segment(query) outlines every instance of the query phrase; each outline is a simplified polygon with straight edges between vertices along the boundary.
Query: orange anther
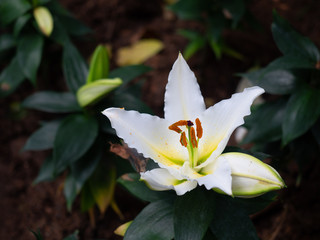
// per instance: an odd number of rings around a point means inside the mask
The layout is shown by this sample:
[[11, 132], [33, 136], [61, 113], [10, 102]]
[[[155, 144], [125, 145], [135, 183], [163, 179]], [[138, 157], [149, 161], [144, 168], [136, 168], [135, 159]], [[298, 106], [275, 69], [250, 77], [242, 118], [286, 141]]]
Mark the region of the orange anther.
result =
[[173, 124], [169, 126], [169, 129], [174, 131], [180, 134], [182, 131], [176, 124]]
[[188, 121], [184, 120], [181, 120], [177, 122], [172, 125], [181, 126], [187, 126], [188, 125]]
[[180, 139], [180, 142], [182, 146], [187, 147], [187, 140], [185, 132], [182, 132]]
[[198, 117], [195, 121], [196, 125], [196, 130], [198, 139], [200, 139], [202, 137], [203, 133], [203, 129], [201, 125], [201, 123]]
[[195, 131], [194, 127], [191, 127], [190, 130], [191, 143], [193, 147], [193, 148], [197, 148], [198, 147], [198, 143], [196, 138]]

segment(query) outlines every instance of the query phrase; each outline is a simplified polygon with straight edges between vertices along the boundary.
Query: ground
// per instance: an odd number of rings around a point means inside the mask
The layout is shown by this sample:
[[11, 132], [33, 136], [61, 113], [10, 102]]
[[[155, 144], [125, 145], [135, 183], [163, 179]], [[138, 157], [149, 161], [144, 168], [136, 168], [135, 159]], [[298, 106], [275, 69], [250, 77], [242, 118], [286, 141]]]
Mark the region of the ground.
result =
[[[125, 216], [125, 220], [120, 220], [110, 208], [103, 217], [96, 211], [96, 226], [92, 228], [87, 214], [79, 211], [78, 202], [74, 206], [72, 212], [68, 212], [61, 188], [64, 176], [53, 182], [31, 185], [47, 152], [24, 152], [20, 151], [29, 135], [37, 128], [39, 119], [49, 119], [50, 115], [37, 112], [18, 112], [14, 106], [35, 90], [26, 82], [10, 97], [0, 100], [1, 141], [0, 150], [0, 205], [2, 209], [0, 239], [34, 239], [28, 229], [40, 229], [46, 240], [59, 240], [78, 229], [80, 239], [120, 239], [113, 234], [113, 230], [119, 225], [133, 218], [144, 205], [132, 198], [123, 190], [119, 188], [116, 197]], [[179, 51], [183, 51], [187, 41], [176, 33], [176, 29], [196, 25], [191, 22], [182, 22], [166, 10], [162, 1], [98, 0], [94, 1], [74, 0], [60, 0], [62, 4], [78, 18], [94, 30], [94, 40], [87, 42], [77, 42], [86, 58], [98, 43], [111, 44], [114, 57], [118, 48], [133, 43], [136, 39], [151, 37], [159, 39], [164, 42], [165, 47], [158, 55], [145, 62], [154, 69], [144, 77], [147, 79], [143, 89], [143, 99], [158, 115], [162, 116], [164, 90], [168, 74]], [[314, 0], [302, 1], [303, 0], [287, 1], [265, 1], [252, 1], [249, 10], [261, 25], [261, 31], [227, 31], [223, 34], [228, 44], [245, 56], [243, 62], [223, 55], [222, 60], [216, 60], [211, 52], [200, 53], [191, 58], [189, 62], [200, 82], [201, 88], [207, 102], [211, 104], [228, 97], [234, 92], [239, 80], [234, 74], [245, 71], [257, 63], [264, 65], [280, 55], [273, 42], [270, 30], [273, 8], [277, 9], [281, 15], [288, 19], [298, 30], [312, 39], [316, 44], [320, 44], [319, 25], [320, 3]], [[252, 216], [260, 238], [264, 240], [297, 239], [304, 240], [320, 239], [319, 217], [320, 205], [320, 190], [318, 186], [320, 175], [319, 164], [308, 170], [300, 185], [296, 185], [297, 169], [294, 163], [289, 169], [281, 173], [288, 187], [280, 192], [279, 200], [260, 213]], [[49, 84], [39, 84], [38, 90], [46, 89]], [[64, 89], [59, 83], [54, 83], [56, 89]], [[47, 79], [52, 82], [57, 79]]]

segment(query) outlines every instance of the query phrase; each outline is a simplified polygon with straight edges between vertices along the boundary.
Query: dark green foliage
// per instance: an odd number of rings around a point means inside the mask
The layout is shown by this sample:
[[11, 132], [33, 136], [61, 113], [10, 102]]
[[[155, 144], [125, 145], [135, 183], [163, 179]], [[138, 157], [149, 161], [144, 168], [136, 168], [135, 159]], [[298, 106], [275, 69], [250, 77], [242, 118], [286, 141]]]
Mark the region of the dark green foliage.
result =
[[159, 200], [149, 204], [149, 205], [142, 210], [129, 227], [124, 237], [124, 240], [142, 240], [140, 239], [149, 240], [169, 240], [173, 239], [174, 235], [173, 222], [173, 202], [166, 200]]
[[[320, 114], [320, 86], [319, 82], [320, 76], [320, 54], [318, 49], [314, 43], [309, 39], [301, 35], [292, 28], [289, 23], [274, 12], [273, 17], [272, 31], [275, 42], [277, 46], [283, 55], [261, 70], [245, 74], [253, 83], [262, 87], [269, 93], [278, 95], [276, 100], [263, 104], [253, 111], [251, 116], [247, 117], [246, 125], [249, 131], [244, 140], [245, 143], [251, 142], [255, 142], [260, 150], [270, 149], [271, 144], [281, 144], [278, 148], [272, 145], [273, 153], [279, 156], [290, 156], [296, 160], [301, 167], [306, 165], [310, 160], [319, 155], [319, 150], [313, 147], [319, 139], [319, 134], [317, 134], [317, 124]], [[299, 149], [304, 149], [304, 158], [301, 153]], [[306, 147], [301, 146], [308, 142]], [[300, 145], [296, 145], [299, 141]]]
[[188, 39], [189, 43], [184, 51], [184, 56], [187, 60], [197, 52], [207, 46], [210, 47], [218, 59], [220, 59], [223, 53], [239, 59], [244, 58], [241, 54], [228, 47], [224, 41], [222, 35], [223, 30], [228, 28], [235, 29], [246, 14], [245, 0], [224, 1], [220, 0], [216, 1], [206, 0], [199, 1], [195, 0], [180, 0], [169, 6], [169, 9], [173, 11], [180, 18], [186, 20], [193, 20], [197, 21], [204, 26], [204, 31], [185, 30], [180, 30], [179, 33]]

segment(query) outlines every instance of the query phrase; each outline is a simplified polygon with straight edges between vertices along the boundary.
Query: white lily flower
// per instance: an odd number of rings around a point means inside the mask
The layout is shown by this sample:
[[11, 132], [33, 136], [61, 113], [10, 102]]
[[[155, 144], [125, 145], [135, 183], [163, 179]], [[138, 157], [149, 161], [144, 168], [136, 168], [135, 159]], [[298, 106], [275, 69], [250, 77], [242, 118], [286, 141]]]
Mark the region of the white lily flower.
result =
[[224, 100], [207, 109], [198, 84], [194, 74], [190, 69], [180, 53], [169, 75], [165, 95], [164, 119], [147, 114], [141, 114], [135, 111], [128, 111], [118, 108], [109, 108], [103, 111], [110, 121], [118, 136], [122, 138], [131, 148], [135, 148], [147, 158], [153, 159], [161, 167], [141, 173], [141, 179], [145, 181], [150, 188], [158, 191], [173, 189], [178, 195], [182, 195], [200, 185], [204, 185], [208, 190], [212, 189], [230, 195], [244, 197], [253, 197], [269, 191], [284, 187], [284, 183], [280, 176], [272, 167], [249, 155], [241, 153], [222, 153], [231, 135], [236, 128], [244, 123], [243, 118], [250, 114], [250, 107], [254, 99], [265, 91], [259, 87], [246, 88], [242, 93], [233, 94], [230, 99]]

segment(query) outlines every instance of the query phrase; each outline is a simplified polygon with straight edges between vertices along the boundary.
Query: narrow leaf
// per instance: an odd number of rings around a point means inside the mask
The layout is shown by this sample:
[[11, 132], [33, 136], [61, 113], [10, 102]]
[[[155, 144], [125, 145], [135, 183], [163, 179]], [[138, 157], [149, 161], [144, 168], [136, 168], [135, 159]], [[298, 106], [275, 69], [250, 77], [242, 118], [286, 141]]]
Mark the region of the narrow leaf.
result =
[[216, 204], [218, 206], [215, 211], [212, 223], [211, 222], [210, 228], [213, 233], [217, 239], [236, 240], [257, 240], [259, 239], [256, 233], [255, 228], [250, 219], [247, 213], [244, 209], [240, 207], [236, 204], [234, 202], [230, 197], [226, 198], [218, 196]]
[[42, 164], [39, 172], [37, 177], [34, 181], [33, 184], [37, 184], [44, 181], [50, 181], [54, 179], [55, 177], [55, 172], [54, 174], [55, 166], [55, 165], [53, 157], [51, 155], [49, 156], [48, 156]]
[[282, 133], [282, 123], [284, 118], [286, 106], [286, 99], [279, 99], [279, 100], [267, 103], [259, 106], [257, 110], [253, 111], [253, 112], [250, 116], [246, 117], [245, 124], [249, 129], [248, 134], [244, 137], [243, 143], [258, 142], [270, 142], [275, 141], [281, 139]]
[[214, 198], [211, 198], [212, 194], [206, 194], [208, 191], [201, 188], [196, 189], [183, 195], [177, 198], [174, 205], [174, 225], [175, 239], [178, 240], [190, 239], [197, 240], [201, 240], [205, 235], [212, 220], [214, 212], [215, 207], [215, 203]]
[[170, 240], [174, 238], [173, 219], [173, 204], [165, 200], [159, 200], [151, 203], [141, 211], [131, 224], [125, 233], [124, 240], [142, 240], [140, 239], [149, 240]]
[[83, 85], [84, 85], [87, 77], [88, 72], [88, 68], [86, 63], [78, 51], [70, 41], [69, 41], [64, 45], [63, 56], [63, 70], [67, 85], [72, 92], [76, 93], [79, 88]]
[[14, 36], [17, 38], [21, 31], [24, 27], [28, 21], [31, 17], [31, 15], [30, 14], [26, 14], [21, 16], [16, 20], [13, 31], [14, 32]]
[[109, 71], [109, 59], [108, 54], [106, 49], [103, 45], [99, 45], [95, 50], [92, 57], [90, 62], [89, 73], [87, 79], [87, 83], [90, 83], [95, 81], [99, 79], [105, 79], [108, 77]]
[[9, 49], [13, 48], [15, 45], [16, 44], [13, 35], [9, 34], [3, 34], [5, 33], [1, 34], [0, 39], [0, 53], [8, 50]]
[[23, 150], [27, 151], [28, 150], [34, 150], [36, 151], [49, 149], [53, 148], [55, 136], [59, 126], [60, 126], [61, 122], [61, 120], [55, 120], [50, 122], [43, 124], [43, 126], [33, 133], [28, 139], [26, 143], [23, 148]]
[[63, 120], [61, 124], [58, 129], [54, 143], [53, 155], [55, 162], [55, 169], [57, 174], [63, 171], [68, 165], [73, 163], [80, 159], [89, 149], [92, 145], [96, 138], [98, 133], [98, 126], [97, 121], [93, 117], [76, 114], [70, 116]]
[[22, 82], [25, 78], [23, 73], [20, 69], [20, 67], [18, 61], [16, 57], [14, 57], [11, 61], [9, 65], [1, 72], [0, 77], [0, 87], [1, 85], [0, 92], [0, 97], [4, 97], [7, 96], [13, 92]]
[[274, 39], [278, 47], [284, 55], [288, 54], [293, 55], [300, 57], [308, 58], [314, 61], [314, 65], [315, 63], [320, 60], [320, 54], [318, 49], [311, 40], [301, 35], [295, 31], [287, 21], [281, 18], [275, 11], [273, 15], [274, 21], [272, 27], [272, 31]]
[[24, 100], [23, 105], [24, 107], [42, 111], [56, 113], [61, 113], [76, 112], [81, 111], [81, 109], [75, 97], [72, 93], [67, 92], [63, 93], [54, 92], [50, 91], [44, 91], [42, 92], [38, 92], [30, 96], [26, 99]]
[[284, 146], [289, 142], [303, 134], [311, 128], [318, 118], [320, 114], [320, 91], [316, 89], [306, 87], [298, 91], [293, 94], [290, 98], [287, 105], [284, 120], [282, 125], [283, 131], [283, 137], [282, 142]]
[[28, 0], [1, 0], [0, 3], [0, 24], [3, 25], [3, 26], [8, 24], [23, 14], [27, 11], [32, 7]]
[[73, 176], [69, 173], [64, 183], [64, 195], [66, 199], [67, 205], [68, 212], [69, 211], [71, 211], [72, 205], [76, 197], [77, 193], [76, 182]]
[[96, 141], [89, 150], [86, 154], [77, 161], [75, 163], [71, 164], [71, 173], [76, 183], [76, 188], [78, 193], [82, 188], [84, 184], [87, 180], [93, 173], [102, 157], [102, 152], [103, 148], [102, 144], [98, 141]]
[[104, 214], [111, 202], [113, 198], [116, 181], [116, 172], [115, 168], [109, 165], [105, 165], [101, 164], [96, 170], [92, 176], [89, 180], [89, 181], [91, 192], [98, 206], [101, 213]]
[[37, 34], [32, 34], [34, 35], [28, 35], [21, 37], [21, 38], [18, 43], [17, 52], [17, 56], [20, 67], [22, 70], [26, 78], [28, 78], [34, 85], [36, 82], [36, 76], [38, 68], [39, 67], [42, 55], [43, 39], [43, 37]]

